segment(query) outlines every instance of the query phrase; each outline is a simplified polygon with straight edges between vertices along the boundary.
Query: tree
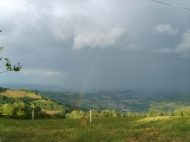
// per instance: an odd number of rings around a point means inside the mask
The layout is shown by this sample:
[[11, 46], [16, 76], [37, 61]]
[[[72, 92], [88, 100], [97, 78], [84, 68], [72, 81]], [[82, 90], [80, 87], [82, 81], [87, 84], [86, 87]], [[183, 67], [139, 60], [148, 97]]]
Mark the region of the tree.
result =
[[167, 116], [174, 116], [174, 113], [173, 112], [169, 110], [167, 113]]
[[82, 117], [86, 114], [84, 112], [80, 110], [81, 111], [77, 110], [73, 110], [69, 115], [69, 112], [66, 116], [66, 118], [77, 119], [83, 118]]
[[155, 115], [155, 113], [153, 109], [151, 108], [149, 111], [148, 116], [150, 117], [154, 117]]
[[[9, 59], [8, 58], [4, 58], [5, 62], [6, 61], [5, 67], [6, 65], [6, 71], [4, 71], [0, 72], [1, 73], [9, 71], [16, 71], [14, 72], [21, 71], [19, 70], [23, 67], [19, 65], [21, 64], [18, 63], [18, 65], [14, 65], [12, 66]], [[2, 48], [4, 47], [0, 46], [0, 52], [4, 49]], [[4, 59], [3, 58], [4, 57], [0, 57], [0, 60]], [[3, 31], [1, 30], [0, 30], [1, 33]]]
[[129, 117], [133, 117], [134, 115], [135, 114], [129, 111], [127, 113], [128, 118]]
[[8, 115], [13, 115], [14, 114], [16, 110], [14, 105], [9, 104], [5, 103], [7, 104], [4, 104], [2, 108], [3, 108], [3, 114]]
[[111, 112], [113, 117], [117, 117], [118, 116], [116, 110], [115, 112], [115, 108], [114, 110], [113, 108]]
[[164, 116], [164, 112], [160, 110], [160, 111], [157, 112], [157, 116]]
[[[92, 118], [94, 118], [99, 117], [98, 111], [96, 110], [91, 110], [91, 114]], [[86, 118], [89, 118], [90, 116], [90, 112], [89, 110], [86, 114]]]
[[126, 116], [122, 113], [120, 113], [120, 117], [124, 117]]
[[92, 116], [93, 118], [98, 117], [98, 113], [97, 110], [92, 110], [91, 113], [92, 111]]
[[102, 110], [100, 114], [102, 118], [103, 117], [110, 117], [111, 116], [111, 112], [108, 108], [108, 110]]

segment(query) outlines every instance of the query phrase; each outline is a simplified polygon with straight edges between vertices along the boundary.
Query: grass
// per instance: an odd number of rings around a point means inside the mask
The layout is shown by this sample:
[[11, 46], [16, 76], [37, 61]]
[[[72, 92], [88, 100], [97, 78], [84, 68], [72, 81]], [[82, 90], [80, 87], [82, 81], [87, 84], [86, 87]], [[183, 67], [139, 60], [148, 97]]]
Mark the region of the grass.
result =
[[30, 120], [20, 120], [5, 118], [0, 118], [0, 142], [36, 142], [139, 142], [137, 141], [146, 142], [162, 142], [166, 141], [175, 142], [185, 142], [190, 141], [190, 117], [154, 117], [150, 118], [126, 117], [121, 118], [99, 118], [93, 119], [93, 125], [88, 124], [85, 128], [81, 127], [80, 120], [64, 119], [53, 119], [39, 120], [35, 120], [34, 123]]

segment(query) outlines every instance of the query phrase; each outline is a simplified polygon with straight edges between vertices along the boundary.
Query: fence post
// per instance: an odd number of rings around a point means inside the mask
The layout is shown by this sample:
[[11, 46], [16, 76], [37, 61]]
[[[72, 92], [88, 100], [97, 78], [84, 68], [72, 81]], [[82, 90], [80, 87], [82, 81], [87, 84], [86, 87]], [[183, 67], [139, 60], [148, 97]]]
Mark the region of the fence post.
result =
[[90, 125], [92, 122], [92, 113], [90, 109]]
[[34, 109], [32, 112], [32, 122], [34, 122]]

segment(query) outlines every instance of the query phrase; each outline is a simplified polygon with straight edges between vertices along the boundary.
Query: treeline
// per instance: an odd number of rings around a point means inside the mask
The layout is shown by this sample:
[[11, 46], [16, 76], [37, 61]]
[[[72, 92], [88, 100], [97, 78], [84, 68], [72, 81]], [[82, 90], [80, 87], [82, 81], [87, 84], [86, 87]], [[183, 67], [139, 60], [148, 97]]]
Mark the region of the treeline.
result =
[[9, 89], [7, 88], [0, 87], [0, 92], [4, 92]]
[[170, 111], [170, 110], [167, 112], [161, 110], [159, 111], [155, 111], [152, 109], [150, 109], [147, 115], [147, 116], [151, 117], [160, 116], [183, 116], [181, 117], [186, 116], [190, 116], [190, 106], [188, 107], [181, 108], [179, 109], [175, 109], [174, 111]]
[[[102, 110], [101, 113], [97, 113], [99, 112], [96, 110], [92, 110], [91, 113], [92, 111], [92, 116], [93, 118], [100, 117], [111, 117], [109, 116], [117, 117], [117, 113], [113, 108], [112, 112], [111, 110]], [[70, 113], [67, 113], [66, 116], [66, 118], [73, 119], [78, 119], [84, 117], [82, 116], [89, 117], [90, 113], [90, 111], [85, 112], [81, 110], [74, 110]]]
[[[104, 117], [102, 118], [111, 117], [133, 117], [146, 116], [146, 114], [135, 113], [129, 112], [125, 114], [125, 113], [118, 112], [117, 113], [115, 109], [110, 110], [108, 109], [106, 110], [102, 110], [99, 112], [96, 110], [91, 110], [91, 114], [92, 118], [97, 118], [102, 117], [100, 118]], [[85, 116], [85, 117], [89, 118], [87, 117], [90, 117], [90, 111], [85, 112], [81, 110], [74, 110], [70, 113], [67, 113], [66, 116], [66, 118], [71, 119], [79, 119]]]
[[[92, 118], [105, 117], [150, 117], [171, 116], [190, 116], [190, 106], [188, 107], [179, 109], [173, 110], [175, 111], [170, 111], [166, 112], [161, 110], [160, 111], [156, 111], [152, 109], [151, 108], [147, 114], [137, 113], [130, 112], [130, 111], [126, 113], [116, 112], [115, 109], [109, 110], [103, 110], [99, 112], [96, 110], [92, 110]], [[71, 119], [79, 119], [83, 117], [84, 116], [88, 118], [89, 116], [90, 118], [90, 113], [89, 111], [85, 112], [81, 110], [74, 110], [70, 113], [67, 113], [66, 116], [66, 118]]]
[[[35, 114], [35, 118], [65, 118], [65, 112], [66, 112], [64, 107], [59, 107], [56, 109], [55, 106], [53, 110], [56, 110], [55, 113], [51, 114], [47, 113], [47, 112], [52, 110], [49, 109], [45, 109], [50, 107], [41, 107], [39, 107], [43, 105], [39, 105], [34, 103], [30, 105], [27, 104], [23, 102], [15, 102], [12, 104], [8, 103], [2, 104], [0, 106], [0, 115], [6, 117], [16, 118], [23, 119], [31, 119], [31, 113], [34, 109]], [[52, 108], [51, 106], [50, 108]], [[45, 103], [44, 105], [45, 106]]]
[[[46, 104], [38, 102], [30, 104], [27, 104], [21, 101], [19, 102], [1, 104], [0, 107], [0, 115], [7, 117], [9, 117], [21, 119], [31, 119], [31, 113], [33, 109], [35, 113], [35, 118], [59, 118], [76, 119], [80, 119], [85, 116], [87, 118], [91, 117], [90, 116], [90, 111], [85, 112], [81, 110], [71, 110], [67, 108], [67, 109], [62, 105], [58, 105], [56, 106], [53, 102]], [[136, 113], [130, 112], [124, 113], [118, 112], [117, 113], [115, 109], [109, 110], [109, 109], [98, 112], [97, 110], [93, 110], [91, 111], [92, 115], [92, 118], [107, 117], [148, 117], [167, 116], [190, 116], [190, 107], [185, 107], [187, 108], [178, 109], [171, 111], [166, 112], [164, 111], [156, 111], [152, 109], [151, 108], [147, 114]], [[46, 113], [44, 110], [50, 110], [55, 111], [57, 112], [51, 115]]]
[[[0, 109], [0, 114], [5, 117], [9, 117], [23, 119], [30, 119], [31, 117], [31, 113], [33, 109], [35, 112], [35, 117], [39, 118], [44, 117], [45, 114], [41, 113], [41, 108], [34, 105], [35, 104], [30, 105], [30, 106], [26, 104], [23, 102], [16, 102], [12, 104], [4, 103], [6, 104], [1, 104]], [[46, 116], [47, 118], [47, 115]]]

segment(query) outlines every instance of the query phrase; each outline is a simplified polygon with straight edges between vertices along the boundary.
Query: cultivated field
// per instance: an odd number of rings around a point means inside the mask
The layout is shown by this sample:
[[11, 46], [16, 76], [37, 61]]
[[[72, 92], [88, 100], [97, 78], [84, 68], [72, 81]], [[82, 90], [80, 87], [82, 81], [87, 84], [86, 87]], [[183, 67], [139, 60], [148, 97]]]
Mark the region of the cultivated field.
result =
[[81, 120], [77, 119], [57, 119], [35, 120], [32, 123], [32, 120], [20, 120], [5, 118], [0, 118], [0, 142], [62, 142], [127, 142], [134, 142], [138, 141], [143, 142], [186, 142], [190, 141], [190, 117], [146, 117], [142, 118], [134, 117], [102, 118], [98, 118], [94, 119], [91, 126], [88, 122], [84, 129], [81, 125]]

